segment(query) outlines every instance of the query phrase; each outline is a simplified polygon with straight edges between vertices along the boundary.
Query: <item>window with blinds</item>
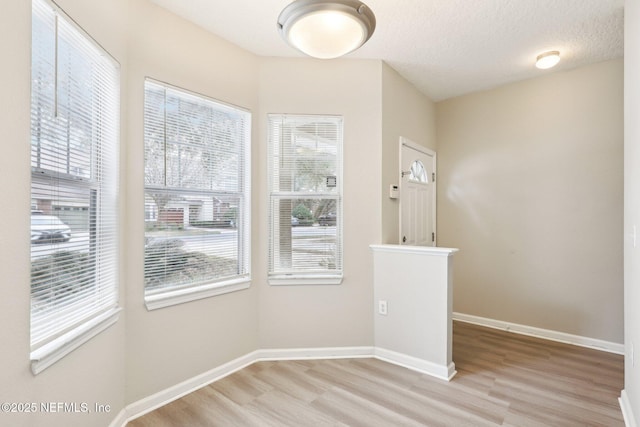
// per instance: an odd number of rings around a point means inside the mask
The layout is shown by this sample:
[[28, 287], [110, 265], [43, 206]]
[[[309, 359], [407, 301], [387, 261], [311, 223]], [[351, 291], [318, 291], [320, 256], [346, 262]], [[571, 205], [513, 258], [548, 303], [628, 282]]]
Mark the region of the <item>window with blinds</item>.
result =
[[249, 155], [251, 131], [251, 116], [248, 111], [148, 79], [145, 83], [144, 137], [145, 141], [145, 292], [148, 308], [162, 307], [164, 301], [179, 298], [175, 302], [183, 302], [184, 295], [193, 295], [186, 300], [248, 287], [250, 273], [249, 220]]
[[31, 193], [31, 332], [32, 360], [41, 359], [60, 345], [67, 345], [74, 335], [87, 335], [87, 325], [96, 325], [107, 316], [117, 311], [117, 217], [119, 118], [119, 65], [69, 18], [47, 0], [33, 0], [32, 5]]
[[341, 117], [330, 116], [277, 115], [272, 113], [268, 118], [269, 138], [269, 180], [270, 212], [269, 280], [271, 284], [325, 284], [341, 283], [342, 275], [342, 158], [343, 122]]

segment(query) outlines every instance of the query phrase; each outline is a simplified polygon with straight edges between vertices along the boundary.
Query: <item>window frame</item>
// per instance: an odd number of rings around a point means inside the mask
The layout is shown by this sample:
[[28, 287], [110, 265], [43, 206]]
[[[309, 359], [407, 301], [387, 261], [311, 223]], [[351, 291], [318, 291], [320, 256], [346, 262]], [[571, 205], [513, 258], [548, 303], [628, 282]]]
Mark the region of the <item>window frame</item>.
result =
[[[118, 260], [118, 200], [120, 125], [120, 64], [96, 41], [57, 5], [48, 0], [32, 0], [32, 23], [37, 17], [52, 20], [54, 26], [37, 28], [53, 37], [56, 48], [53, 52], [45, 52], [46, 47], [32, 46], [32, 69], [37, 69], [54, 79], [53, 91], [56, 95], [52, 101], [44, 101], [46, 94], [40, 85], [36, 86], [32, 71], [31, 108], [46, 108], [46, 102], [50, 102], [55, 116], [37, 115], [31, 119], [31, 143], [33, 151], [34, 129], [38, 129], [36, 166], [32, 155], [30, 194], [34, 201], [34, 182], [37, 195], [41, 195], [42, 188], [59, 191], [60, 187], [73, 190], [73, 194], [87, 193], [88, 260], [81, 264], [91, 272], [89, 279], [91, 289], [79, 298], [70, 296], [76, 291], [62, 289], [65, 302], [56, 307], [56, 303], [44, 302], [50, 313], [34, 315], [34, 300], [33, 279], [34, 242], [31, 243], [31, 261], [32, 265], [31, 286], [31, 371], [35, 376], [118, 321], [121, 309], [118, 304], [119, 279]], [[85, 160], [89, 162], [89, 177], [71, 173], [71, 156], [82, 159], [86, 151], [73, 151], [69, 134], [62, 136], [56, 133], [46, 135], [55, 153], [63, 138], [67, 137], [65, 172], [60, 172], [58, 161], [48, 168], [41, 163], [42, 137], [40, 129], [57, 129], [60, 120], [65, 120], [68, 127], [71, 119], [86, 113], [81, 107], [72, 108], [64, 99], [58, 99], [58, 60], [60, 53], [56, 47], [61, 39], [70, 47], [67, 58], [91, 64], [91, 88], [100, 94], [92, 94], [91, 100], [99, 99], [93, 112], [99, 116], [90, 119], [91, 137], [84, 136], [91, 142], [90, 152]], [[41, 315], [45, 320], [58, 318], [64, 321], [45, 333], [39, 324], [43, 322]], [[78, 247], [60, 248], [55, 246], [50, 254], [60, 253], [66, 249], [69, 253], [84, 253]], [[70, 195], [58, 196], [48, 201], [69, 202]], [[68, 108], [67, 116], [58, 116], [59, 108]], [[53, 56], [53, 63], [48, 63], [41, 58], [48, 54]], [[74, 316], [64, 315], [70, 308], [74, 309]], [[96, 69], [101, 69], [100, 77], [96, 77]], [[56, 284], [50, 290], [59, 290]]]
[[[147, 128], [147, 84], [152, 85], [156, 87], [189, 97], [194, 98], [201, 102], [218, 106], [222, 109], [231, 109], [237, 114], [244, 115], [243, 140], [239, 142], [240, 158], [238, 162], [238, 167], [241, 171], [238, 175], [240, 189], [236, 192], [214, 189], [168, 186], [165, 178], [165, 185], [151, 184], [146, 183], [147, 141], [146, 136], [144, 143], [145, 152], [144, 215], [145, 223], [148, 215], [157, 219], [159, 213], [155, 205], [148, 213], [147, 191], [162, 192], [168, 194], [194, 194], [206, 195], [214, 198], [237, 197], [244, 210], [238, 213], [241, 224], [237, 225], [237, 244], [238, 268], [244, 271], [221, 280], [214, 279], [190, 285], [182, 285], [168, 286], [163, 289], [147, 290], [145, 278], [144, 300], [147, 310], [153, 310], [247, 289], [251, 286], [251, 150], [252, 140], [251, 135], [252, 115], [250, 110], [212, 98], [208, 96], [166, 83], [146, 76], [145, 80], [144, 121], [143, 127], [146, 135]], [[164, 157], [165, 164], [163, 173], [166, 174], [166, 150]], [[145, 227], [145, 242], [147, 239], [147, 232]], [[165, 115], [165, 124], [167, 119]]]
[[[277, 114], [271, 113], [267, 115], [268, 129], [268, 154], [268, 166], [267, 170], [268, 184], [269, 212], [268, 216], [269, 226], [268, 282], [268, 284], [278, 286], [305, 285], [340, 285], [344, 277], [344, 238], [343, 227], [344, 217], [343, 213], [344, 193], [343, 183], [344, 179], [343, 162], [344, 140], [344, 119], [343, 115], [319, 114]], [[273, 120], [294, 121], [307, 119], [313, 121], [332, 121], [338, 125], [336, 149], [335, 193], [327, 192], [281, 191], [274, 191], [275, 177], [280, 172], [276, 170], [272, 124]], [[331, 199], [336, 201], [336, 229], [335, 233], [336, 245], [335, 253], [337, 258], [336, 263], [341, 267], [334, 270], [328, 269], [313, 271], [298, 270], [293, 268], [288, 271], [275, 271], [274, 264], [274, 254], [279, 248], [274, 232], [277, 220], [274, 216], [273, 202], [279, 200], [306, 200], [308, 199]]]

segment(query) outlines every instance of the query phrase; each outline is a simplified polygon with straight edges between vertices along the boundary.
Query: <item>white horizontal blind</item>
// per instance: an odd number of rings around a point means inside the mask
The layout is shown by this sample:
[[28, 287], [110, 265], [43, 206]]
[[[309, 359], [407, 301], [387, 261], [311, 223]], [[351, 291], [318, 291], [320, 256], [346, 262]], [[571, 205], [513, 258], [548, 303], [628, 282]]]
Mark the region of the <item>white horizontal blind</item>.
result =
[[249, 277], [249, 156], [251, 115], [247, 111], [147, 79], [145, 86], [144, 136], [145, 140], [145, 285], [146, 295], [155, 295], [182, 289], [224, 284], [230, 281]]
[[65, 333], [117, 306], [117, 196], [119, 121], [119, 65], [66, 16], [46, 0], [34, 0], [32, 4], [32, 85], [31, 118], [31, 337], [32, 349], [36, 349]]
[[273, 115], [269, 116], [269, 153], [270, 230], [269, 275], [274, 276], [338, 276], [342, 274], [342, 164], [343, 122], [341, 117], [329, 116]]

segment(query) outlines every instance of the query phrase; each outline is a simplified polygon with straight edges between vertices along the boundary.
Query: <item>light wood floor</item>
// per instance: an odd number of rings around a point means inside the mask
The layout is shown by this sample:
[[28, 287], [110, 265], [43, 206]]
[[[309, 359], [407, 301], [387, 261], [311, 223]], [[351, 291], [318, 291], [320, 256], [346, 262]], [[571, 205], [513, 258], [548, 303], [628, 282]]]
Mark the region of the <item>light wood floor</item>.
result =
[[274, 426], [497, 426], [625, 426], [617, 399], [623, 386], [623, 356], [518, 335], [454, 321], [454, 348], [453, 357], [458, 373], [450, 383], [374, 359], [354, 359], [266, 362], [259, 362], [154, 411], [129, 423], [127, 427]]

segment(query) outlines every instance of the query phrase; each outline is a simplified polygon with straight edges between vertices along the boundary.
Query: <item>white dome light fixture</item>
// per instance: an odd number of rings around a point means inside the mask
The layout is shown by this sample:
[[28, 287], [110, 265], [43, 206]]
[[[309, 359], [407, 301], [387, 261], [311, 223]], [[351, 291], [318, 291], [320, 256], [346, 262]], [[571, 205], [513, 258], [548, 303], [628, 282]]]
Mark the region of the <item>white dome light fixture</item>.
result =
[[553, 67], [559, 63], [560, 59], [560, 55], [559, 51], [549, 51], [541, 54], [537, 56], [536, 61], [536, 67], [540, 69], [548, 69]]
[[296, 0], [283, 9], [278, 18], [278, 31], [288, 44], [309, 56], [322, 59], [330, 59], [339, 57], [355, 50], [364, 44], [371, 36], [375, 30], [376, 22], [373, 12], [363, 3], [357, 0]]

